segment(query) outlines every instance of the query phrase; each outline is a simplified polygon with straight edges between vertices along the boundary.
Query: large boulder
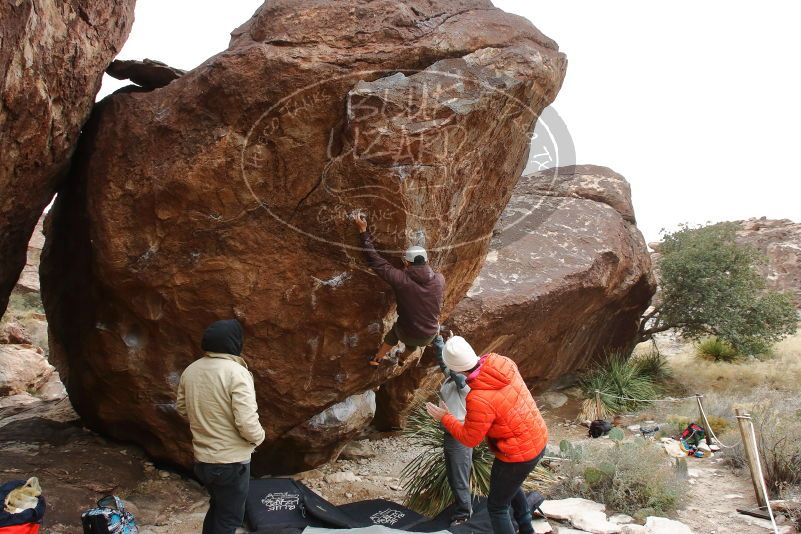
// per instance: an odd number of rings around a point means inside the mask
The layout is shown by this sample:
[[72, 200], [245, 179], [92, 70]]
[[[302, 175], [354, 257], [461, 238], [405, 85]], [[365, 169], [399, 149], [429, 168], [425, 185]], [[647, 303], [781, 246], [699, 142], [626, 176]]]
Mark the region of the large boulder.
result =
[[737, 242], [755, 247], [766, 256], [767, 262], [759, 267], [769, 287], [775, 290], [788, 292], [792, 294], [797, 308], [801, 309], [801, 224], [788, 220], [771, 220], [764, 217], [755, 218], [740, 222], [741, 228], [737, 233]]
[[54, 367], [48, 363], [41, 350], [30, 345], [2, 344], [0, 348], [0, 397], [16, 395], [27, 393], [34, 393], [47, 384], [54, 372]]
[[81, 128], [89, 115], [105, 69], [121, 48], [131, 28], [135, 0], [64, 0], [57, 2], [42, 0], [0, 2], [0, 124], [0, 280], [0, 316], [5, 311], [9, 295], [26, 263], [26, 248], [40, 215], [50, 201], [66, 171]]
[[[525, 176], [518, 182], [511, 199], [497, 225], [484, 266], [466, 296], [449, 316], [444, 328], [465, 337], [480, 354], [494, 351], [514, 359], [530, 387], [540, 391], [563, 376], [591, 365], [608, 352], [630, 348], [635, 341], [639, 319], [655, 290], [650, 258], [642, 236], [636, 226], [629, 185], [623, 177], [607, 168], [590, 165], [557, 168]], [[378, 395], [378, 412], [376, 420], [383, 428], [403, 426], [410, 407], [414, 384], [402, 377], [384, 385]], [[425, 383], [428, 377], [441, 378], [438, 368], [415, 369], [417, 383]]]
[[[461, 299], [481, 267], [492, 230], [525, 164], [531, 132], [541, 110], [554, 99], [564, 76], [567, 62], [555, 44], [526, 20], [497, 9], [485, 0], [276, 1], [267, 1], [248, 22], [233, 32], [230, 48], [158, 90], [115, 94], [99, 104], [83, 136], [70, 186], [62, 191], [53, 209], [41, 271], [44, 300], [51, 327], [51, 359], [57, 362], [74, 404], [87, 425], [116, 438], [140, 442], [154, 457], [188, 466], [192, 459], [188, 428], [174, 410], [174, 391], [181, 371], [199, 355], [202, 328], [218, 318], [238, 317], [246, 327], [245, 357], [253, 373], [267, 439], [253, 460], [257, 473], [281, 469], [267, 457], [284, 450], [290, 432], [330, 406], [378, 386], [417, 362], [374, 369], [366, 364], [395, 316], [391, 289], [366, 269], [349, 213], [365, 210], [380, 248], [389, 256], [415, 241], [432, 249], [432, 264], [447, 276], [446, 313]], [[296, 447], [287, 454], [307, 455]]]
[[639, 320], [656, 289], [647, 247], [635, 223], [629, 185], [623, 177], [607, 168], [591, 165], [579, 165], [523, 176], [499, 222], [485, 264], [470, 290], [451, 315], [447, 326], [467, 339], [482, 353], [493, 351], [513, 358], [530, 386], [540, 389], [564, 375], [591, 365], [607, 353], [631, 348], [635, 341]]

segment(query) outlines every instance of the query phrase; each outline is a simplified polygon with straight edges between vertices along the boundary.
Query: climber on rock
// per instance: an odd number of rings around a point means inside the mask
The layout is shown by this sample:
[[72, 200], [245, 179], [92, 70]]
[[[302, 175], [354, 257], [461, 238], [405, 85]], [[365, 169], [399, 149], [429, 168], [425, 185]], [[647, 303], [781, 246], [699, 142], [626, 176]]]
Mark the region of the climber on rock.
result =
[[180, 377], [176, 403], [177, 411], [189, 421], [195, 461], [194, 472], [210, 494], [210, 505], [203, 524], [202, 534], [233, 534], [242, 525], [249, 486], [251, 453], [265, 438], [265, 432], [259, 421], [258, 411], [253, 378], [240, 354], [243, 346], [243, 328], [236, 319], [215, 322], [207, 328], [203, 335], [201, 346], [205, 354], [188, 366]]
[[402, 258], [404, 267], [400, 269], [394, 267], [376, 251], [372, 237], [367, 228], [367, 221], [363, 213], [357, 213], [352, 217], [360, 233], [367, 262], [371, 269], [392, 287], [396, 298], [398, 319], [386, 335], [378, 352], [370, 361], [370, 365], [378, 366], [385, 356], [401, 341], [405, 347], [399, 356], [400, 363], [404, 353], [410, 353], [419, 347], [428, 346], [439, 332], [439, 318], [443, 300], [445, 281], [443, 275], [432, 270], [427, 261], [427, 253], [424, 248], [417, 246], [408, 247]]

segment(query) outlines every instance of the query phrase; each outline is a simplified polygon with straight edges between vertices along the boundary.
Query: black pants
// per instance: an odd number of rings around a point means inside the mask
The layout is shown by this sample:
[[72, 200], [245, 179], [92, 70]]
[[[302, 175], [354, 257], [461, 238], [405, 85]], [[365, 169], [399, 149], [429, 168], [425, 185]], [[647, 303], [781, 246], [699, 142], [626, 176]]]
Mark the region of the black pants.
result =
[[519, 524], [519, 534], [532, 534], [533, 532], [531, 512], [521, 486], [542, 457], [545, 451], [529, 462], [508, 463], [495, 459], [492, 466], [490, 478], [490, 488], [487, 505], [489, 515], [494, 534], [516, 534], [509, 512], [511, 506], [515, 521]]
[[463, 445], [446, 430], [444, 434], [444, 441], [443, 445], [446, 464], [446, 475], [451, 489], [453, 493], [456, 506], [451, 520], [470, 518], [472, 514], [472, 499], [470, 489], [470, 479], [472, 467], [472, 449]]
[[250, 475], [250, 464], [235, 463], [229, 464], [218, 464], [196, 463], [194, 467], [195, 474], [207, 490], [210, 496], [210, 506], [204, 520], [202, 534], [233, 534], [243, 523], [246, 499], [249, 487]]

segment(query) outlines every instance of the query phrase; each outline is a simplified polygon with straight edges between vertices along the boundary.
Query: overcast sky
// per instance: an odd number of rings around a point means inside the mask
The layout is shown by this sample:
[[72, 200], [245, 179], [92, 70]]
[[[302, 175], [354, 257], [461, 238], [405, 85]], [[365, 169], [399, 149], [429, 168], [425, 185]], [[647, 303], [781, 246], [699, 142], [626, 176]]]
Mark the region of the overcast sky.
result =
[[[801, 220], [801, 174], [797, 160], [801, 123], [801, 31], [801, 2], [750, 2], [714, 0], [665, 2], [576, 0], [495, 0], [496, 6], [525, 17], [558, 43], [570, 60], [566, 80], [554, 106], [567, 125], [576, 146], [577, 162], [609, 166], [631, 181], [639, 225], [649, 241], [657, 239], [661, 228], [674, 228], [680, 222], [698, 223], [763, 216]], [[188, 70], [227, 47], [230, 31], [249, 18], [262, 0], [237, 0], [226, 2], [207, 0], [138, 0], [132, 33], [120, 56], [124, 59], [154, 58]], [[124, 84], [106, 77], [101, 97]]]

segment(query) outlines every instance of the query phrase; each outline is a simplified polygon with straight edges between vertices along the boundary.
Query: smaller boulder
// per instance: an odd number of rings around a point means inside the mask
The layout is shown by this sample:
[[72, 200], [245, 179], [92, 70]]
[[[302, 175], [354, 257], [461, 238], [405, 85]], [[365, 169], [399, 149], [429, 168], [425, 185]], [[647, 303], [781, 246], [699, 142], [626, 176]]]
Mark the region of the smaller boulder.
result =
[[634, 522], [634, 518], [628, 515], [624, 514], [615, 514], [617, 515], [610, 516], [609, 519], [610, 522], [621, 525], [630, 524]]
[[694, 534], [690, 528], [681, 522], [661, 517], [649, 516], [646, 520], [645, 528], [644, 532], [647, 534]]
[[340, 454], [339, 459], [344, 460], [358, 460], [376, 457], [376, 453], [368, 440], [363, 440], [349, 443], [346, 445]]
[[622, 526], [621, 534], [646, 534], [646, 530], [644, 526], [640, 525], [632, 524]]
[[67, 397], [67, 392], [65, 387], [60, 378], [60, 374], [56, 371], [51, 374], [49, 378], [36, 392], [36, 397], [44, 401], [51, 401], [63, 399]]
[[48, 381], [55, 370], [48, 362], [40, 350], [29, 345], [0, 345], [0, 389], [0, 397], [28, 393], [36, 392]]
[[618, 534], [622, 530], [621, 525], [616, 524], [608, 521], [605, 513], [597, 510], [580, 509], [573, 512], [569, 520], [572, 525], [578, 529], [595, 534]]
[[552, 409], [556, 409], [560, 408], [565, 405], [568, 401], [568, 397], [563, 393], [555, 391], [550, 391], [541, 395], [542, 400]]
[[343, 471], [330, 474], [325, 476], [324, 480], [328, 483], [358, 482], [362, 480], [359, 476], [355, 475], [352, 471]]
[[540, 508], [547, 518], [563, 521], [569, 521], [573, 515], [580, 511], [593, 511], [604, 512], [606, 508], [604, 504], [580, 498], [569, 498], [558, 500], [547, 500], [542, 504]]
[[129, 80], [143, 88], [149, 90], [157, 89], [165, 86], [184, 75], [187, 71], [171, 67], [162, 62], [149, 59], [145, 59], [141, 61], [133, 60], [116, 60], [111, 63], [105, 72], [111, 76], [119, 80]]
[[23, 326], [16, 322], [11, 322], [4, 325], [0, 326], [0, 344], [17, 344], [28, 345], [33, 344], [32, 339]]
[[329, 407], [287, 433], [274, 443], [268, 450], [264, 450], [260, 462], [256, 459], [255, 468], [265, 470], [268, 464], [272, 475], [282, 475], [300, 472], [315, 468], [337, 458], [347, 443], [362, 432], [374, 417], [376, 408], [375, 394], [372, 390], [348, 397], [344, 400]]

